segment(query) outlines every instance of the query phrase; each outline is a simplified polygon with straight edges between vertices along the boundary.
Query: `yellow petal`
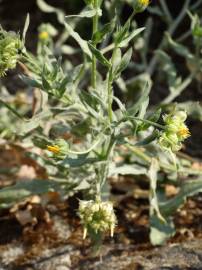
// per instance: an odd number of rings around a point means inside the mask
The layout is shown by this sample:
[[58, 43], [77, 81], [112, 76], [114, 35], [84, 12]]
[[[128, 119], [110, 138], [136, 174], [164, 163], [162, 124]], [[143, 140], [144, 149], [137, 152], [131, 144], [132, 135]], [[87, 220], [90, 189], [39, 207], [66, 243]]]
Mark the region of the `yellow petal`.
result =
[[49, 37], [49, 36], [48, 32], [44, 31], [43, 30], [40, 34], [39, 32], [39, 39], [44, 40], [48, 39]]
[[52, 145], [48, 145], [47, 148], [47, 150], [53, 153], [57, 154], [61, 151], [60, 150], [59, 146], [55, 145], [51, 146]]

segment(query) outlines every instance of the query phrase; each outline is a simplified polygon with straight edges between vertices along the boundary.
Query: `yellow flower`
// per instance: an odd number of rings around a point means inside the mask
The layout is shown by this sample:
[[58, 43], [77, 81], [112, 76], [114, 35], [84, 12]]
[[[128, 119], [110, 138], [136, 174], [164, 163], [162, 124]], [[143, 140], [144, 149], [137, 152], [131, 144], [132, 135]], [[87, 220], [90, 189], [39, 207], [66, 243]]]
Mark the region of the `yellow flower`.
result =
[[39, 39], [42, 40], [47, 40], [49, 37], [49, 33], [47, 31], [43, 31], [39, 33]]
[[184, 139], [189, 138], [187, 137], [191, 136], [189, 129], [185, 126], [186, 127], [181, 127], [183, 128], [179, 129], [178, 134], [178, 136], [182, 137]]
[[60, 147], [56, 145], [48, 145], [47, 148], [47, 150], [55, 154], [59, 154], [60, 152]]
[[178, 151], [180, 150], [182, 146], [182, 142], [190, 136], [191, 136], [190, 132], [188, 128], [185, 123], [185, 121], [187, 117], [187, 115], [185, 111], [175, 111], [171, 113], [163, 116], [163, 119], [165, 123], [165, 128], [161, 133], [161, 135], [159, 139], [160, 146], [164, 148], [165, 149], [170, 149], [173, 151]]
[[53, 153], [52, 158], [60, 160], [65, 158], [68, 155], [69, 145], [64, 139], [61, 138], [56, 140], [51, 144], [50, 145], [46, 145], [46, 149], [52, 153]]
[[134, 5], [133, 3], [134, 8], [137, 13], [142, 12], [147, 8], [150, 2], [150, 0], [135, 0]]
[[139, 0], [139, 3], [142, 5], [147, 7], [148, 6], [150, 1], [148, 0]]

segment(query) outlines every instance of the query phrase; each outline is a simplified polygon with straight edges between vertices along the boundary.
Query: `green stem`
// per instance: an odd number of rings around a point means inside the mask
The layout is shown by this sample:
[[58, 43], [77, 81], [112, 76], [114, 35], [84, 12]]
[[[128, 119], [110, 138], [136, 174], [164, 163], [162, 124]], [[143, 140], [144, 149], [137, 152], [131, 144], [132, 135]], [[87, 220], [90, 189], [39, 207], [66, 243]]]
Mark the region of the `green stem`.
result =
[[115, 142], [115, 140], [114, 135], [111, 135], [111, 137], [106, 153], [106, 159], [109, 160], [110, 156], [114, 146]]
[[[92, 59], [92, 68], [91, 83], [93, 88], [96, 89], [96, 83], [97, 79], [96, 72], [96, 65], [97, 63], [96, 58], [93, 54]], [[94, 17], [93, 18], [93, 35], [97, 32], [98, 28], [98, 13], [96, 10], [96, 13]], [[94, 4], [93, 4], [95, 9], [98, 10], [99, 6], [98, 5], [98, 0], [94, 0]], [[96, 44], [93, 43], [93, 44], [96, 48]]]
[[86, 154], [90, 152], [101, 142], [102, 138], [103, 137], [99, 137], [99, 138], [91, 147], [86, 150], [82, 151], [74, 151], [69, 149], [68, 152], [69, 154], [82, 155]]
[[182, 93], [192, 81], [194, 77], [195, 74], [194, 73], [189, 76], [176, 88], [174, 92], [171, 91], [169, 95], [160, 103], [162, 104], [167, 104], [171, 103], [174, 99]]
[[132, 151], [133, 153], [134, 154], [145, 162], [149, 165], [151, 162], [151, 157], [150, 157], [143, 152], [143, 150], [139, 150], [141, 149], [135, 147], [128, 144], [126, 145], [128, 149]]
[[[127, 148], [131, 150], [135, 155], [144, 161], [149, 165], [151, 164], [151, 162], [152, 158], [143, 152], [145, 151], [141, 149], [130, 145], [127, 145]], [[186, 168], [185, 167], [178, 169], [177, 172], [180, 173], [196, 175], [202, 175], [202, 170], [198, 170], [190, 168]], [[167, 164], [165, 164], [159, 160], [160, 167], [164, 170], [172, 172], [176, 172], [176, 168]]]
[[102, 188], [104, 184], [107, 179], [109, 167], [110, 162], [111, 164], [111, 159], [110, 161], [112, 154], [115, 144], [115, 139], [113, 134], [112, 133], [110, 140], [109, 145], [108, 143], [107, 149], [105, 155], [105, 160], [103, 164], [101, 164], [100, 178], [99, 185], [99, 189], [101, 192], [101, 188]]
[[165, 0], [161, 0], [160, 3], [161, 6], [167, 18], [166, 18], [169, 24], [170, 23], [174, 20], [173, 19], [172, 16], [168, 8], [167, 4]]
[[117, 47], [116, 45], [113, 51], [111, 62], [111, 65], [109, 69], [107, 83], [107, 87], [108, 103], [108, 113], [109, 121], [111, 124], [113, 117], [112, 105], [113, 97], [113, 90], [112, 86], [113, 80], [113, 69], [114, 59], [116, 54], [117, 48]]
[[128, 119], [136, 120], [144, 122], [152, 125], [153, 126], [157, 127], [164, 130], [166, 129], [165, 126], [159, 124], [149, 120], [140, 118], [139, 117], [127, 116]]

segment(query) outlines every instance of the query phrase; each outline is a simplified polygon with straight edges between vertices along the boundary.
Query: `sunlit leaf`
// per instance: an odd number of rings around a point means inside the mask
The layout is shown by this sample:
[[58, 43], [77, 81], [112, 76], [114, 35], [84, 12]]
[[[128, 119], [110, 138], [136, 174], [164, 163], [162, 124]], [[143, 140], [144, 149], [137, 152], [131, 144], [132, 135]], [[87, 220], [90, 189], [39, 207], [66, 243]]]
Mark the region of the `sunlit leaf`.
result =
[[77, 42], [85, 54], [86, 53], [91, 59], [92, 54], [88, 46], [88, 45], [87, 41], [86, 41], [80, 37], [80, 35], [75, 31], [73, 29], [67, 22], [64, 22], [65, 27], [68, 32]]

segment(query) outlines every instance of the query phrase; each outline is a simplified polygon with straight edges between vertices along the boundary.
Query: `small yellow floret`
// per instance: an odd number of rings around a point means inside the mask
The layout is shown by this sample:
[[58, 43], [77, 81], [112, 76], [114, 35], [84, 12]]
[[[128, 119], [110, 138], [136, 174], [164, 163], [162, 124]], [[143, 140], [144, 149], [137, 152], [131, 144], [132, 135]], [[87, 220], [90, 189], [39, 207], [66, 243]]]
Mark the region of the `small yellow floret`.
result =
[[52, 145], [48, 145], [47, 148], [47, 150], [55, 154], [61, 153], [60, 152], [60, 147], [56, 145], [50, 146]]
[[49, 36], [48, 32], [44, 31], [43, 30], [40, 34], [39, 32], [39, 39], [44, 40], [48, 39], [49, 37]]
[[185, 128], [181, 128], [178, 132], [178, 135], [184, 137], [182, 138], [187, 138], [191, 135], [189, 129], [187, 127], [183, 127]]
[[139, 4], [146, 6], [148, 6], [150, 2], [150, 0], [139, 0]]

